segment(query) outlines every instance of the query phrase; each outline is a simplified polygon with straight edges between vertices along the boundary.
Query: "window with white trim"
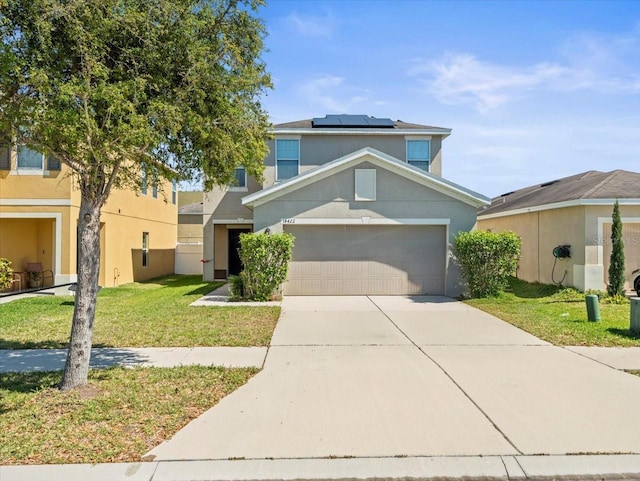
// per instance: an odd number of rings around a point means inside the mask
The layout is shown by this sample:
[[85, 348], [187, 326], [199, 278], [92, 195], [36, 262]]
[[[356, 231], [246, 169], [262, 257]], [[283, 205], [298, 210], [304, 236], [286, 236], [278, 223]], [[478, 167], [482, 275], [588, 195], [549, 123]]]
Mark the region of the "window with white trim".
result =
[[247, 190], [247, 178], [246, 169], [243, 167], [237, 167], [234, 172], [234, 180], [230, 186], [230, 190], [245, 191]]
[[174, 178], [174, 180], [172, 180], [172, 204], [175, 205], [176, 205], [177, 201], [177, 182]]
[[276, 181], [282, 181], [296, 176], [299, 172], [300, 150], [300, 139], [276, 139]]
[[143, 267], [147, 267], [149, 262], [149, 233], [147, 232], [143, 232], [142, 235], [142, 265]]
[[17, 151], [17, 169], [34, 170], [44, 170], [44, 154], [30, 148], [25, 145], [19, 145]]
[[430, 140], [407, 140], [407, 161], [409, 164], [426, 171], [429, 172], [430, 156]]

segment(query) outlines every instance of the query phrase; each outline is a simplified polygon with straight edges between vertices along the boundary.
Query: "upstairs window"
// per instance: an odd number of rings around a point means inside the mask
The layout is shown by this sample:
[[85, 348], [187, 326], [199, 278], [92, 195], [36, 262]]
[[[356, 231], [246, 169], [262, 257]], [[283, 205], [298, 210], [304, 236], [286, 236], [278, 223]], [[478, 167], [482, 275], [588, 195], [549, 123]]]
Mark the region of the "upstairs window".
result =
[[240, 191], [246, 191], [247, 187], [247, 180], [246, 169], [243, 167], [236, 167], [234, 174], [234, 179], [230, 187], [231, 191], [235, 190]]
[[177, 201], [177, 182], [176, 180], [172, 180], [172, 204], [175, 205], [176, 205]]
[[154, 167], [153, 174], [152, 197], [157, 199], [158, 195], [158, 174], [156, 169]]
[[11, 149], [9, 143], [3, 143], [0, 139], [0, 170], [11, 170]]
[[32, 149], [24, 145], [20, 145], [18, 148], [17, 157], [17, 169], [44, 170], [44, 156], [42, 153]]
[[143, 195], [147, 195], [147, 175], [146, 170], [142, 170], [141, 175], [141, 194]]
[[409, 164], [426, 171], [429, 172], [430, 156], [430, 140], [407, 140], [407, 161]]
[[288, 179], [298, 175], [299, 171], [300, 149], [300, 139], [276, 139], [276, 181], [280, 181]]

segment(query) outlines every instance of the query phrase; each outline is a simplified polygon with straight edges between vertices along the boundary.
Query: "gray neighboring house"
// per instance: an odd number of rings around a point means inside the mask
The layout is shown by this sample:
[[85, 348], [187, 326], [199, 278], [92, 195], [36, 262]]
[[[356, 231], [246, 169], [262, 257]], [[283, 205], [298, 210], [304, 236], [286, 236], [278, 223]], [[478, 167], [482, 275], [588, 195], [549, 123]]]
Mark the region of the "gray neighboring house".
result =
[[[522, 238], [522, 254], [517, 273], [518, 277], [528, 281], [547, 283], [561, 283], [566, 286], [573, 286], [581, 290], [602, 290], [606, 288], [611, 250], [611, 219], [614, 202], [618, 199], [623, 225], [623, 240], [625, 244], [626, 289], [632, 289], [632, 272], [640, 267], [640, 173], [618, 170], [608, 172], [590, 171], [513, 191], [494, 198], [490, 206], [481, 210], [478, 215], [478, 229], [497, 231], [512, 230]], [[570, 245], [570, 257], [556, 259], [553, 254], [554, 248], [560, 245]]]
[[460, 293], [458, 268], [452, 263], [451, 247], [455, 233], [474, 229], [478, 208], [489, 204], [488, 198], [442, 178], [442, 141], [452, 133], [449, 129], [359, 115], [328, 115], [324, 117], [275, 125], [269, 145], [270, 153], [265, 160], [264, 184], [258, 184], [240, 168], [236, 170], [236, 185], [205, 193], [203, 218], [204, 240], [204, 276], [206, 280], [223, 279], [241, 270], [237, 251], [239, 234], [243, 232], [291, 232], [296, 240], [288, 278], [283, 288], [285, 295], [433, 294], [454, 296]]

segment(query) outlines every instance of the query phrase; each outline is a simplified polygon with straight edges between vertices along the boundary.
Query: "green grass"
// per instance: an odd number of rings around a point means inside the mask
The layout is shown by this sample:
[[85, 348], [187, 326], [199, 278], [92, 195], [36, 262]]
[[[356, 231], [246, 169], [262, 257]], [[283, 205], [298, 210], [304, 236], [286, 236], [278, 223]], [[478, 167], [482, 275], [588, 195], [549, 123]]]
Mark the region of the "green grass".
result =
[[164, 368], [145, 368], [133, 369], [115, 368], [90, 371], [88, 388], [63, 392], [56, 389], [55, 385], [60, 379], [60, 372], [12, 373], [0, 373], [0, 465], [78, 463], [129, 462], [140, 461], [142, 456], [151, 449], [170, 437], [190, 421], [218, 402], [221, 398], [241, 386], [259, 370], [251, 368], [237, 369], [191, 366], [168, 369]]
[[618, 346], [623, 347], [640, 346], [640, 336], [630, 332], [629, 328], [630, 304], [626, 301], [620, 304], [600, 302], [601, 322], [588, 322], [584, 294], [572, 289], [562, 289], [556, 286], [525, 282], [513, 278], [506, 292], [494, 298], [467, 300], [466, 303], [496, 316], [540, 338], [556, 345], [597, 346]]
[[[269, 343], [280, 312], [279, 307], [189, 307], [191, 303], [222, 284], [203, 282], [200, 276], [169, 276], [147, 282], [127, 284], [116, 288], [104, 288], [98, 297], [93, 340], [93, 347], [171, 347], [212, 346], [263, 346]], [[69, 339], [74, 305], [72, 296], [41, 296], [33, 298], [22, 299], [0, 305], [0, 349], [45, 348], [66, 348]]]

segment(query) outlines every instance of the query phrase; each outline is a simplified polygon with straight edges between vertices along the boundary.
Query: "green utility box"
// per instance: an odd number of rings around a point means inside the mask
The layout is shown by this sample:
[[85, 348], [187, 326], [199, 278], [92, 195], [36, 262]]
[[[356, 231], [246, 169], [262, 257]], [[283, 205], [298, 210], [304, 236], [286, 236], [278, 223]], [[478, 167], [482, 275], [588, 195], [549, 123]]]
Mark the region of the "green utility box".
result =
[[630, 299], [630, 329], [632, 333], [640, 334], [640, 297], [634, 297]]
[[599, 300], [597, 295], [586, 295], [585, 297], [588, 317], [588, 321], [593, 322], [600, 322], [601, 318], [599, 306]]

